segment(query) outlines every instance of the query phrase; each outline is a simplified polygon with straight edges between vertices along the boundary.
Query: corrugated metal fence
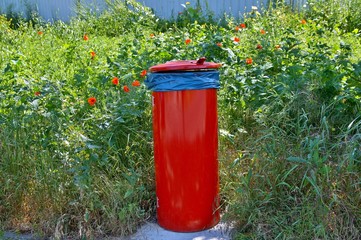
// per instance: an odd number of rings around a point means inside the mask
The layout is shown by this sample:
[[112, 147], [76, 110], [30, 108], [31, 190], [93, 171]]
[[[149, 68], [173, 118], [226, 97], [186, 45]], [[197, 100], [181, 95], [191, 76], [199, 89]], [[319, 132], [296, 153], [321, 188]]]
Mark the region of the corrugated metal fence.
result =
[[31, 12], [34, 11], [38, 12], [39, 14], [44, 20], [49, 21], [59, 20], [68, 21], [71, 17], [75, 15], [78, 3], [80, 2], [86, 6], [90, 7], [95, 11], [100, 11], [106, 7], [106, 4], [104, 0], [0, 0], [0, 13], [8, 13], [10, 12], [23, 15], [23, 16], [28, 17]]
[[[256, 6], [260, 8], [262, 6], [266, 6], [269, 0], [200, 0], [199, 2], [203, 9], [207, 9], [214, 13], [216, 16], [225, 13], [229, 14], [235, 17], [239, 17], [241, 15], [246, 11], [250, 11], [252, 8], [252, 6]], [[184, 10], [183, 5], [187, 2], [184, 0], [166, 0], [162, 1], [152, 0], [143, 0], [140, 2], [144, 2], [145, 5], [155, 10], [156, 14], [161, 17], [169, 19], [173, 16], [177, 16], [178, 13]], [[198, 2], [195, 0], [189, 1], [191, 6], [193, 6]]]
[[[80, 3], [90, 7], [94, 11], [99, 12], [106, 8], [105, 0], [0, 0], [0, 13], [6, 13], [11, 12], [20, 13], [24, 16], [28, 16], [30, 12], [36, 10], [43, 19], [48, 21], [59, 20], [68, 21], [71, 17], [75, 15], [78, 3]], [[200, 3], [203, 9], [208, 9], [211, 11], [217, 16], [227, 13], [237, 18], [247, 11], [251, 10], [253, 5], [259, 8], [266, 6], [269, 0], [199, 0]], [[178, 13], [183, 11], [184, 9], [183, 5], [188, 1], [186, 0], [138, 0], [154, 10], [158, 17], [169, 19], [173, 16], [176, 17]], [[307, 0], [287, 0], [293, 4], [302, 5]], [[198, 0], [189, 0], [191, 6], [195, 6]]]

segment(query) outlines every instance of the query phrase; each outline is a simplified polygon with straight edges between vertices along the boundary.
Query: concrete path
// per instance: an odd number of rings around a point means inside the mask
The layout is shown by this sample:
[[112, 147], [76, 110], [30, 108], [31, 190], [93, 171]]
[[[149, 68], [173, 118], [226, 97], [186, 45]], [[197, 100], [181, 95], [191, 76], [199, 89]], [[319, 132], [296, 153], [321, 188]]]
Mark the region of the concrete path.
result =
[[0, 234], [0, 239], [3, 240], [36, 240], [36, 238], [35, 238], [30, 234], [20, 234], [12, 232], [6, 232], [2, 234]]
[[[115, 237], [107, 238], [105, 239], [114, 240], [231, 240], [231, 233], [233, 229], [232, 225], [221, 222], [213, 228], [203, 231], [191, 233], [180, 233], [176, 232], [168, 231], [162, 228], [157, 224], [153, 222], [148, 222], [141, 227], [134, 235], [124, 238]], [[5, 239], [8, 240], [39, 240], [30, 234], [19, 234], [11, 232], [4, 232], [0, 237], [1, 240]]]
[[162, 228], [156, 223], [147, 223], [140, 228], [137, 233], [130, 237], [129, 240], [231, 240], [231, 232], [233, 227], [228, 224], [222, 222], [210, 229], [204, 231], [191, 233], [181, 233], [168, 231]]

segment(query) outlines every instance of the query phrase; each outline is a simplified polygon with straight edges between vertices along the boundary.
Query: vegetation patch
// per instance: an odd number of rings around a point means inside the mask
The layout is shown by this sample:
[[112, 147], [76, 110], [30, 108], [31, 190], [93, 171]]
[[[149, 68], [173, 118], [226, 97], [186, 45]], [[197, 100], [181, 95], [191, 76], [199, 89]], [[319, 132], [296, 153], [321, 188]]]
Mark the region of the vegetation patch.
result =
[[145, 7], [134, 1], [115, 1], [109, 10], [97, 17], [87, 12], [80, 14], [69, 23], [57, 22], [50, 25], [35, 17], [30, 21], [0, 17], [0, 231], [10, 229], [57, 238], [91, 239], [108, 235], [124, 236], [133, 233], [141, 223], [155, 215], [155, 189], [152, 146], [151, 96], [143, 84], [148, 67], [171, 60], [197, 59], [204, 56], [210, 61], [222, 63], [221, 74], [221, 88], [218, 93], [220, 140], [219, 160], [220, 166], [221, 202], [224, 218], [238, 223], [234, 239], [359, 239], [361, 235], [361, 114], [361, 34], [355, 6], [361, 6], [360, 0], [350, 0], [340, 8], [341, 1], [333, 0], [331, 4], [311, 1], [307, 10], [296, 12], [279, 2], [270, 5], [269, 9], [254, 10], [239, 20], [226, 16], [220, 21], [213, 19], [211, 14], [204, 14], [195, 6], [185, 3], [183, 14], [173, 21], [159, 20]]

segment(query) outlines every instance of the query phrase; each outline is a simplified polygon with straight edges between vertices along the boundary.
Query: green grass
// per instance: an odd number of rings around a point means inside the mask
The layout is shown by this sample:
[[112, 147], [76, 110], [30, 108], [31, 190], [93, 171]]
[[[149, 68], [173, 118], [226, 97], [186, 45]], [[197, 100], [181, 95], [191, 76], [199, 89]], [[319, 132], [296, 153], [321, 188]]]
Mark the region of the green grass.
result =
[[[60, 22], [49, 24], [35, 18], [31, 21], [0, 19], [0, 186], [0, 230], [33, 231], [39, 235], [61, 238], [91, 239], [107, 235], [125, 236], [133, 233], [143, 221], [155, 215], [155, 187], [152, 151], [151, 98], [143, 83], [141, 72], [153, 65], [174, 59], [195, 59], [206, 55], [207, 60], [222, 63], [219, 96], [221, 204], [225, 219], [236, 222], [235, 239], [359, 239], [361, 234], [361, 190], [360, 186], [361, 158], [360, 108], [361, 88], [361, 43], [358, 22], [351, 19], [344, 25], [334, 25], [335, 19], [344, 19], [353, 9], [335, 10], [336, 4], [331, 4], [322, 12], [316, 2], [309, 11], [297, 13], [282, 5], [264, 11], [262, 15], [254, 11], [241, 20], [225, 17], [219, 23], [208, 19], [211, 14], [202, 15], [195, 7], [188, 5], [184, 15], [172, 22], [158, 21], [149, 10], [130, 0], [131, 9], [121, 2], [116, 2], [110, 10], [99, 16], [94, 16], [84, 11], [68, 24]], [[88, 102], [90, 96], [97, 99], [92, 107]], [[113, 77], [119, 77], [119, 86], [112, 83]], [[142, 83], [140, 87], [131, 85], [136, 79]], [[130, 92], [123, 91], [123, 86], [129, 86]], [[235, 29], [245, 22], [246, 28]], [[253, 63], [247, 64], [246, 60], [251, 58]], [[185, 39], [192, 39], [187, 45]], [[352, 0], [355, 5], [361, 2]]]

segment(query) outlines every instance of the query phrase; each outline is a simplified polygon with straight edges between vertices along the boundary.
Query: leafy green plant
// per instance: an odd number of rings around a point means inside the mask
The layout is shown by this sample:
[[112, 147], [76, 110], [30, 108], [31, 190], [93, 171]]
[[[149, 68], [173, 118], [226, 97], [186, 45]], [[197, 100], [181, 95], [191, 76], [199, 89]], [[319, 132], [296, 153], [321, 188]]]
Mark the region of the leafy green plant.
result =
[[360, 23], [358, 19], [360, 19], [360, 13], [357, 9], [361, 6], [361, 1], [357, 0], [349, 0], [345, 1], [309, 1], [309, 10], [307, 14], [316, 21], [326, 26], [329, 30], [338, 29], [342, 30], [344, 32], [350, 32], [354, 30], [358, 31], [361, 27]]
[[185, 2], [187, 3], [181, 5], [184, 9], [184, 11], [178, 13], [178, 15], [176, 19], [177, 25], [181, 26], [185, 26], [191, 23], [198, 22], [201, 24], [208, 23], [213, 23], [214, 21], [214, 14], [209, 9], [207, 1], [205, 1], [205, 3], [206, 9], [202, 9], [201, 3], [200, 0], [196, 0], [198, 1], [195, 4], [195, 6], [191, 6], [190, 2]]

